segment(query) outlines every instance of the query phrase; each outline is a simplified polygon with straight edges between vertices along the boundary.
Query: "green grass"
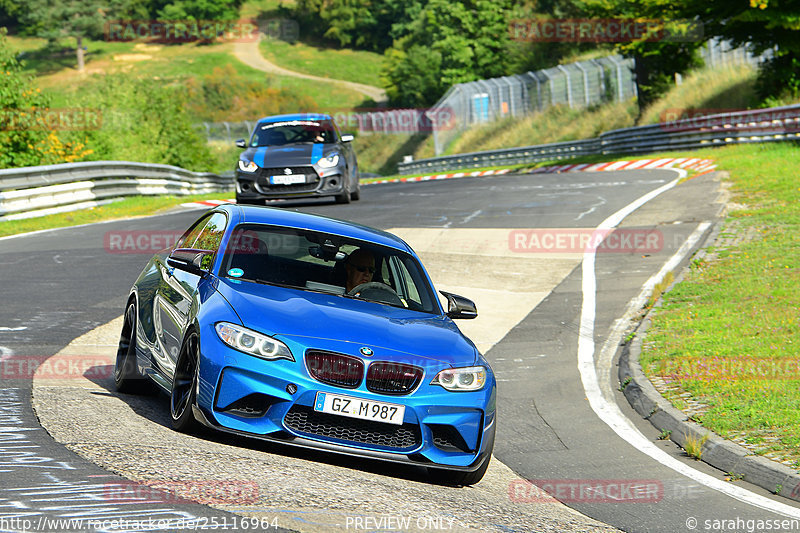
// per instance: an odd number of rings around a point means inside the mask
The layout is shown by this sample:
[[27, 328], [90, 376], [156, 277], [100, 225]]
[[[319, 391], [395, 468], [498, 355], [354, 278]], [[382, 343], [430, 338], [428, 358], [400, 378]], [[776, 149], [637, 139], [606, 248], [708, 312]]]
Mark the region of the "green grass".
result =
[[746, 64], [734, 67], [700, 70], [687, 75], [683, 80], [682, 84], [673, 88], [644, 112], [638, 122], [641, 125], [674, 120], [684, 110], [696, 110], [707, 114], [722, 113], [760, 107], [755, 90], [756, 70]]
[[22, 220], [0, 220], [0, 237], [34, 231], [79, 225], [124, 218], [152, 215], [183, 203], [211, 199], [231, 199], [236, 193], [211, 193], [202, 195], [180, 196], [140, 196], [127, 198], [113, 203], [89, 209]]
[[401, 162], [404, 156], [416, 153], [421, 145], [427, 141], [428, 135], [404, 135], [382, 134], [360, 134], [353, 142], [353, 146], [356, 152], [361, 172], [374, 173], [385, 175], [395, 174], [397, 170], [397, 163]]
[[286, 69], [327, 78], [343, 80], [372, 85], [377, 87], [381, 86], [379, 78], [383, 59], [382, 55], [372, 52], [359, 50], [326, 48], [299, 41], [291, 43], [275, 39], [265, 39], [260, 42], [259, 47], [263, 56], [270, 61]]
[[293, 0], [247, 0], [240, 6], [240, 18], [256, 18], [265, 14], [268, 16], [273, 15], [278, 16], [277, 12], [281, 7], [292, 8], [295, 6], [296, 2]]
[[[38, 77], [51, 75], [65, 70], [77, 73], [76, 39], [62, 39], [50, 44], [44, 39], [32, 37], [18, 37], [10, 36], [8, 40], [11, 48], [21, 53], [25, 70], [30, 74]], [[114, 42], [85, 39], [83, 44], [87, 49], [85, 56], [85, 64], [96, 63], [104, 61], [113, 61], [114, 55], [140, 53], [136, 48], [137, 43], [129, 42]]]
[[[728, 147], [692, 154], [713, 158], [721, 169], [729, 170], [734, 202], [745, 206], [730, 213], [723, 233], [731, 242], [715, 249], [713, 258], [695, 262], [685, 279], [664, 295], [663, 306], [655, 313], [645, 341], [641, 362], [646, 373], [660, 375], [670, 364], [692, 369], [702, 365], [711, 370], [696, 373], [672, 372], [673, 386], [665, 395], [677, 403], [680, 393], [689, 392], [693, 399], [710, 407], [694, 419], [724, 437], [741, 437], [755, 444], [766, 434], [773, 438], [769, 450], [800, 464], [800, 367], [797, 363], [800, 352], [800, 248], [800, 186], [796, 178], [796, 163], [800, 158], [800, 147], [794, 144], [778, 143]], [[786, 371], [764, 376], [760, 364], [776, 365]]]
[[[86, 83], [91, 80], [91, 75], [114, 72], [126, 72], [138, 77], [183, 84], [190, 76], [199, 78], [212, 72], [214, 68], [231, 65], [238, 75], [269, 87], [282, 88], [310, 96], [318, 107], [336, 109], [350, 109], [363, 104], [365, 97], [358, 93], [344, 88], [297, 78], [271, 75], [245, 65], [232, 56], [230, 44], [199, 45], [189, 44], [167, 46], [136, 43], [99, 43], [103, 53], [90, 54], [86, 66], [87, 76], [76, 71], [72, 65], [73, 56], [63, 60], [65, 64], [58, 70], [51, 69], [44, 51], [40, 52], [43, 59], [29, 59], [28, 66], [33, 73], [42, 72], [38, 79], [40, 87], [52, 97], [54, 106], [69, 106], [74, 94]], [[90, 51], [94, 45], [89, 43]]]
[[488, 124], [475, 126], [458, 135], [456, 139], [446, 148], [445, 155], [558, 142], [590, 138], [608, 130], [634, 126], [637, 110], [634, 99], [627, 102], [613, 103], [589, 109], [571, 108], [562, 105], [550, 107], [543, 111], [518, 119], [513, 117]]
[[222, 141], [210, 141], [209, 146], [214, 162], [214, 166], [208, 171], [220, 174], [234, 170], [236, 168], [242, 149], [229, 142]]

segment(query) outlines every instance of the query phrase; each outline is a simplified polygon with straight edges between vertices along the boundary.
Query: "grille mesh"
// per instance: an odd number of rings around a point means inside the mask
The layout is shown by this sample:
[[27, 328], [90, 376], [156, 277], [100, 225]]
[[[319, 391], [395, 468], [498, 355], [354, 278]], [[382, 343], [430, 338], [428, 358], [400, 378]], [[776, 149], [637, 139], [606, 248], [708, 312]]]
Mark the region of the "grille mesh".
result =
[[305, 357], [307, 367], [311, 376], [321, 382], [344, 388], [356, 388], [361, 383], [364, 372], [364, 364], [360, 359], [346, 355], [327, 352], [309, 351]]
[[[318, 175], [313, 167], [282, 167], [278, 168], [262, 168], [259, 172], [257, 182], [260, 188], [267, 192], [298, 192], [313, 191], [318, 187], [320, 180]], [[306, 180], [311, 182], [290, 185], [270, 184], [269, 177], [275, 175], [285, 176], [285, 168], [291, 168], [293, 176], [302, 174], [306, 175]]]
[[289, 410], [284, 419], [284, 424], [289, 428], [299, 433], [337, 439], [350, 442], [399, 449], [411, 449], [417, 447], [421, 441], [420, 430], [416, 424], [395, 425], [356, 419], [316, 412], [310, 407], [295, 405]]
[[373, 362], [369, 367], [367, 374], [366, 386], [368, 390], [378, 393], [393, 394], [406, 394], [412, 391], [416, 388], [423, 376], [423, 369], [410, 365], [400, 363], [384, 362]]

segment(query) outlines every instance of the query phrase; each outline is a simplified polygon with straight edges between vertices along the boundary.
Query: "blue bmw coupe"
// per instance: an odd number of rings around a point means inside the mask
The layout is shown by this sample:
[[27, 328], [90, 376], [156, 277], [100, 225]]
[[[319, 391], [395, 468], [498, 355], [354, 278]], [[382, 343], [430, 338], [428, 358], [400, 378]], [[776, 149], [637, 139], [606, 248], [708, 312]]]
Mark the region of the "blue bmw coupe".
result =
[[457, 484], [474, 484], [482, 478], [491, 459], [496, 423], [496, 382], [489, 364], [451, 319], [476, 317], [475, 305], [466, 298], [443, 292], [448, 308], [445, 312], [418, 257], [404, 241], [391, 234], [354, 223], [266, 207], [223, 205], [201, 216], [172, 247], [153, 256], [134, 284], [128, 301], [115, 366], [115, 383], [120, 392], [137, 393], [149, 388], [149, 379], [170, 395], [172, 425], [179, 431], [191, 431], [199, 423], [222, 431], [294, 445], [427, 467], [435, 477]]

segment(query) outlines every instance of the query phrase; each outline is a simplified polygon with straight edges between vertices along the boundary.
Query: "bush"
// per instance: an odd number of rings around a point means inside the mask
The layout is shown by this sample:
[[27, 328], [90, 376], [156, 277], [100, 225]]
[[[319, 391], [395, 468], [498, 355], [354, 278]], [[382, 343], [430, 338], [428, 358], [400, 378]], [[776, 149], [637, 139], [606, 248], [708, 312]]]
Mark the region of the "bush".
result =
[[89, 145], [94, 150], [92, 160], [122, 160], [173, 165], [193, 170], [204, 171], [212, 167], [213, 160], [204, 138], [199, 135], [192, 126], [192, 121], [186, 110], [188, 92], [184, 87], [157, 84], [150, 80], [138, 79], [128, 75], [116, 74], [97, 78], [83, 87], [77, 98], [84, 107], [102, 110], [102, 128], [87, 132]]
[[230, 65], [215, 67], [211, 73], [199, 79], [191, 77], [186, 83], [189, 94], [188, 110], [195, 120], [216, 122], [249, 120], [275, 114], [292, 112], [317, 111], [317, 105], [311, 97], [293, 92], [287, 89], [278, 89], [270, 87], [267, 81], [261, 82], [250, 80], [242, 76]]
[[77, 161], [90, 154], [83, 141], [77, 138], [72, 143], [59, 136], [46, 122], [50, 101], [34, 84], [32, 77], [23, 74], [21, 65], [7, 44], [4, 29], [0, 29], [0, 101], [2, 105], [0, 112], [0, 168], [8, 168], [52, 164]]

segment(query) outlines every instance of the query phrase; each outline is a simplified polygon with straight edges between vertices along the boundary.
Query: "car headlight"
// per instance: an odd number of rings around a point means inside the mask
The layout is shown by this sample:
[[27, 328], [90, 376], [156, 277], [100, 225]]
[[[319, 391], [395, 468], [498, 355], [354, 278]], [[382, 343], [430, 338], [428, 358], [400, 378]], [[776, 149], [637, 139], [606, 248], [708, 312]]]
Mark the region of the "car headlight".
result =
[[259, 167], [252, 161], [246, 161], [240, 159], [238, 163], [239, 169], [245, 172], [255, 172]]
[[439, 385], [449, 391], [475, 391], [479, 390], [485, 385], [487, 372], [485, 367], [481, 366], [472, 367], [457, 368], [440, 371], [430, 384], [435, 385]]
[[320, 159], [317, 163], [319, 167], [324, 168], [331, 168], [336, 166], [339, 161], [339, 157], [338, 153], [334, 153], [324, 158]]
[[282, 359], [295, 360], [289, 348], [283, 343], [271, 337], [256, 332], [247, 328], [226, 322], [221, 322], [216, 324], [215, 329], [220, 339], [229, 346], [235, 349], [257, 357], [270, 360]]

